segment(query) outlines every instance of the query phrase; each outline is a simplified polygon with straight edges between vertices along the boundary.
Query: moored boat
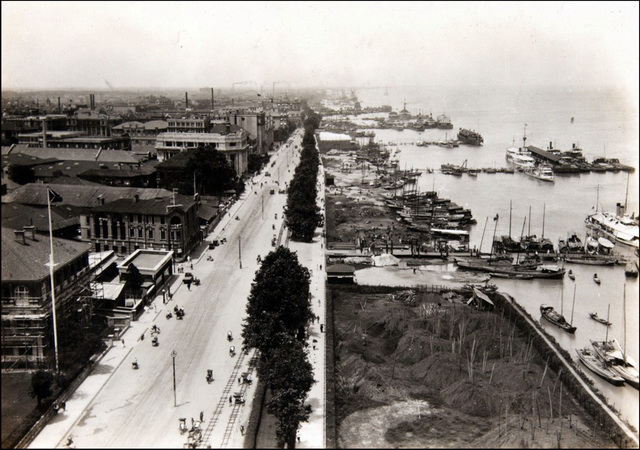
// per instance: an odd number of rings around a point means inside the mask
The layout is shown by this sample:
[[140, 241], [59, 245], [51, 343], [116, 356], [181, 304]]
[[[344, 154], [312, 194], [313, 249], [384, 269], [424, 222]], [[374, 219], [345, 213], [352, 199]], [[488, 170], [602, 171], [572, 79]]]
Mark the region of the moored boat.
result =
[[600, 359], [596, 355], [592, 350], [587, 347], [575, 350], [581, 362], [594, 373], [610, 383], [617, 386], [622, 386], [626, 380], [611, 369]]
[[573, 273], [571, 269], [570, 269], [568, 273], [568, 277], [572, 280], [575, 280], [575, 275]]
[[565, 318], [552, 307], [548, 305], [543, 304], [539, 307], [543, 318], [567, 332], [570, 333], [575, 333], [576, 327], [568, 323]]
[[596, 353], [612, 370], [625, 379], [628, 383], [636, 388], [639, 386], [639, 374], [636, 362], [629, 356], [625, 354], [617, 339], [606, 341], [591, 341], [593, 347]]
[[638, 277], [638, 263], [634, 261], [628, 261], [625, 267], [625, 275], [629, 277]]
[[614, 214], [607, 212], [602, 212], [589, 215], [585, 220], [587, 227], [600, 233], [605, 235], [609, 239], [617, 243], [634, 248], [639, 248], [639, 228], [637, 218], [629, 216], [625, 214], [620, 214], [622, 207], [618, 204], [618, 213]]
[[458, 133], [458, 139], [461, 143], [470, 145], [479, 146], [483, 145], [483, 137], [478, 133], [472, 130], [464, 129], [461, 128]]
[[554, 182], [554, 176], [553, 171], [551, 167], [547, 165], [540, 165], [532, 168], [528, 168], [524, 170], [525, 174], [530, 176], [541, 181]]

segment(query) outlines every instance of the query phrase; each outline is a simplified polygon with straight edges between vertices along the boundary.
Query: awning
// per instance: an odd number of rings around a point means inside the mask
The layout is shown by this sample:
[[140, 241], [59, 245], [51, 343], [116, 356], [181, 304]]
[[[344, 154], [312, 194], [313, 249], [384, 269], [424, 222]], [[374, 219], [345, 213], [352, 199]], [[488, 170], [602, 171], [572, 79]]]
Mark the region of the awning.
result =
[[493, 306], [495, 306], [491, 299], [486, 295], [474, 287], [473, 289], [474, 295], [467, 303], [468, 305], [474, 298], [478, 298], [488, 303]]

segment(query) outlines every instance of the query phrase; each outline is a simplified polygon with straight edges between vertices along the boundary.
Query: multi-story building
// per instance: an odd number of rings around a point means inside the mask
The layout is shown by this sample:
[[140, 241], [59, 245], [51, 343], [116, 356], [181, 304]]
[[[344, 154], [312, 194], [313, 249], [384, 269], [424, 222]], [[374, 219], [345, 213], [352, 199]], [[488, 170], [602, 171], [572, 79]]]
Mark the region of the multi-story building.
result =
[[172, 133], [209, 133], [212, 129], [212, 124], [210, 118], [186, 117], [180, 118], [172, 118], [167, 120], [168, 127], [167, 128], [167, 132]]
[[68, 129], [71, 131], [79, 131], [89, 136], [100, 136], [107, 137], [112, 135], [111, 129], [124, 121], [120, 116], [101, 114], [98, 112], [89, 110], [87, 111], [77, 112], [76, 114], [68, 118]]
[[248, 171], [248, 156], [250, 152], [249, 134], [239, 126], [233, 125], [226, 123], [221, 124], [217, 123], [213, 123], [210, 132], [203, 133], [187, 132], [169, 132], [160, 134], [156, 141], [156, 149], [159, 161], [164, 161], [185, 150], [198, 148], [201, 145], [209, 146], [223, 153], [235, 169], [237, 174], [241, 176]]
[[114, 136], [122, 136], [126, 134], [131, 138], [132, 146], [139, 145], [155, 145], [156, 138], [161, 133], [168, 131], [168, 122], [161, 120], [152, 120], [143, 123], [138, 121], [133, 121], [127, 122], [117, 125], [112, 128], [112, 132]]
[[[34, 227], [26, 227], [20, 231], [2, 227], [2, 307], [1, 311], [2, 323], [2, 367], [47, 367], [53, 358], [51, 278], [48, 264], [50, 257], [50, 236], [36, 234]], [[53, 238], [54, 264], [54, 280], [57, 316], [78, 308], [77, 298], [84, 289], [88, 289], [90, 279], [89, 254], [90, 244], [65, 239]]]
[[131, 145], [131, 139], [127, 136], [89, 136], [81, 132], [73, 131], [43, 131], [32, 133], [22, 133], [18, 135], [18, 141], [20, 145], [26, 145], [32, 147], [62, 148], [95, 149], [112, 149], [117, 150], [130, 149]]
[[122, 198], [96, 206], [80, 215], [81, 240], [91, 242], [94, 252], [113, 250], [120, 255], [127, 255], [138, 249], [173, 250], [178, 258], [185, 257], [201, 240], [198, 212], [199, 202], [188, 196], [178, 195], [171, 197], [161, 197], [144, 200], [137, 193], [131, 198]]

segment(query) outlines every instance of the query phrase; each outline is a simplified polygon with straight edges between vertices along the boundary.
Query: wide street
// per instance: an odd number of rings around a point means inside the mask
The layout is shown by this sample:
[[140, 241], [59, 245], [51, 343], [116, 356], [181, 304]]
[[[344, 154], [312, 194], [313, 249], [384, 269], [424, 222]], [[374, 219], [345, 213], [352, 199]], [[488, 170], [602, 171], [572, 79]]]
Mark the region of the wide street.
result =
[[[299, 128], [272, 158], [272, 162], [247, 185], [246, 191], [207, 239], [226, 239], [226, 243], [203, 252], [197, 260], [193, 260], [193, 269], [184, 267], [202, 281], [201, 285], [188, 287], [179, 280], [170, 287], [174, 298], [164, 306], [160, 295], [156, 298], [153, 306], [131, 325], [124, 338], [126, 343], [116, 342], [93, 372], [67, 401], [67, 411], [53, 418], [31, 444], [31, 448], [64, 447], [70, 435], [77, 447], [147, 447], [182, 447], [187, 441], [187, 434], [179, 433], [179, 418], [186, 418], [187, 428], [204, 413], [202, 447], [242, 447], [244, 429], [247, 425], [255, 384], [239, 383], [238, 378], [242, 372], [251, 371], [255, 380], [255, 369], [250, 363], [254, 352], [246, 355], [241, 351], [241, 326], [247, 300], [258, 264], [257, 255], [264, 256], [273, 249], [271, 241], [274, 235], [283, 242], [286, 237], [282, 217], [287, 195], [278, 193], [278, 189], [291, 180], [297, 162], [302, 133]], [[322, 263], [320, 251], [307, 252], [308, 267], [312, 269]], [[313, 391], [323, 400], [314, 404], [315, 414], [322, 417], [324, 402], [319, 383]], [[155, 324], [160, 328], [159, 347], [151, 346], [150, 327]], [[184, 320], [165, 317], [176, 305], [185, 309]], [[235, 393], [244, 393], [246, 404], [230, 404], [229, 399]], [[312, 280], [311, 290], [320, 298], [319, 281], [320, 275], [318, 270]], [[212, 369], [215, 380], [210, 384], [204, 379], [208, 369]], [[237, 352], [234, 357], [229, 354], [229, 345], [234, 345]], [[227, 331], [233, 332], [234, 342], [227, 342]], [[139, 370], [131, 369], [135, 358], [139, 364]], [[173, 378], [174, 350], [175, 354], [175, 392]], [[321, 446], [320, 442], [306, 442], [310, 446]], [[145, 332], [145, 340], [138, 339]], [[314, 355], [315, 362], [322, 356]], [[272, 196], [269, 189], [276, 189]]]

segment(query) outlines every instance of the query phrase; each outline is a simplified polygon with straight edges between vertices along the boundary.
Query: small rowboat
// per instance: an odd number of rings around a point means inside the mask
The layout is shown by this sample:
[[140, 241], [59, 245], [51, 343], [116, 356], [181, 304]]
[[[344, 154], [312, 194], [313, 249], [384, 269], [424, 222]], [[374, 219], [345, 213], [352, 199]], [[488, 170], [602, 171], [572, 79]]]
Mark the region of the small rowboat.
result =
[[575, 280], [575, 276], [572, 271], [573, 270], [569, 270], [568, 275], [568, 276], [571, 280]]
[[589, 313], [590, 317], [596, 321], [608, 326], [611, 325], [611, 322], [599, 317], [598, 316], [597, 312], [592, 312], [594, 313]]
[[595, 283], [599, 285], [601, 284], [601, 280], [599, 278], [597, 274], [594, 274], [593, 279]]

